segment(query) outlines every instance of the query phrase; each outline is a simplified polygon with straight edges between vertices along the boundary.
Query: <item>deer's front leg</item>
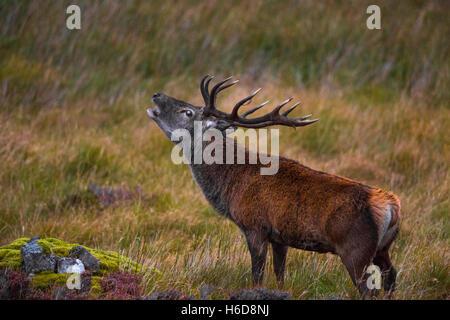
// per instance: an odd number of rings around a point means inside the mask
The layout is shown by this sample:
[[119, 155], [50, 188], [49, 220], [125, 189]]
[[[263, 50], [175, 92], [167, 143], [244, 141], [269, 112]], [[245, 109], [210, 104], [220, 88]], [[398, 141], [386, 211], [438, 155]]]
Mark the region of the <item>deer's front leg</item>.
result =
[[253, 280], [255, 284], [259, 284], [262, 282], [264, 275], [264, 270], [266, 261], [267, 249], [267, 240], [262, 234], [255, 232], [244, 232], [247, 242], [251, 256], [252, 266], [252, 272]]
[[286, 257], [288, 248], [287, 246], [272, 242], [273, 255], [273, 259], [274, 271], [278, 282], [281, 288], [282, 285], [283, 287], [284, 281], [284, 274], [286, 261]]

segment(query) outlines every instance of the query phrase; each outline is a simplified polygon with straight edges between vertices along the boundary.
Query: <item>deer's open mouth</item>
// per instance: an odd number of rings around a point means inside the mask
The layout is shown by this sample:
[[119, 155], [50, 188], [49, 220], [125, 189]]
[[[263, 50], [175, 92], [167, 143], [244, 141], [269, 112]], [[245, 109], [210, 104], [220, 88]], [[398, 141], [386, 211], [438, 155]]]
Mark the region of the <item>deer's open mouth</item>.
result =
[[148, 108], [147, 110], [147, 114], [153, 119], [157, 118], [160, 113], [160, 111], [158, 107], [156, 106], [155, 105], [155, 109]]

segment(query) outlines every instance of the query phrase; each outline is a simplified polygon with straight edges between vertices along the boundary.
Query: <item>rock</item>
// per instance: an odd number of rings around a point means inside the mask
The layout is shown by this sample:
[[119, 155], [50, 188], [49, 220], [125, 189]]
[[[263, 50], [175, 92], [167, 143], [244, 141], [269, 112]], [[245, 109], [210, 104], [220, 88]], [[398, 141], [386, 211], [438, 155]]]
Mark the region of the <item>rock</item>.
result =
[[4, 300], [8, 299], [10, 295], [9, 292], [9, 271], [7, 270], [0, 270], [0, 300]]
[[271, 290], [264, 288], [256, 288], [258, 289], [248, 290], [244, 289], [233, 293], [230, 296], [230, 300], [288, 300], [291, 298], [291, 294], [288, 292], [283, 292], [279, 290]]
[[27, 254], [39, 254], [43, 253], [43, 248], [40, 246], [39, 245], [36, 240], [31, 241], [31, 239], [26, 245], [22, 246], [21, 251], [21, 253], [22, 255]]
[[100, 267], [100, 263], [98, 259], [93, 256], [88, 250], [81, 246], [75, 246], [69, 251], [68, 256], [74, 258], [79, 259], [83, 263], [86, 270], [94, 272], [98, 272]]
[[205, 299], [213, 292], [214, 288], [214, 286], [209, 284], [207, 285], [202, 285], [199, 289], [200, 295], [200, 299]]
[[43, 248], [38, 244], [36, 240], [31, 241], [22, 246], [20, 250], [23, 262], [23, 268], [26, 273], [37, 273], [45, 271], [50, 271], [54, 272], [56, 264], [56, 257], [52, 256], [45, 255], [43, 252]]
[[152, 200], [153, 196], [151, 194], [150, 196], [143, 193], [142, 188], [138, 187], [133, 191], [128, 189], [123, 185], [119, 187], [114, 188], [92, 184], [88, 185], [88, 191], [93, 193], [97, 198], [100, 202], [101, 206], [105, 207], [127, 203], [129, 203], [134, 200], [138, 200], [144, 203], [148, 203]]
[[114, 189], [110, 187], [105, 187], [93, 184], [88, 185], [88, 190], [94, 193], [98, 198], [103, 206], [107, 206], [116, 205], [123, 201], [127, 201], [133, 199], [135, 196], [133, 192], [123, 187]]
[[62, 257], [64, 258], [58, 258], [57, 265], [57, 273], [81, 273], [85, 272], [85, 268], [83, 264], [79, 259], [72, 258], [68, 258]]

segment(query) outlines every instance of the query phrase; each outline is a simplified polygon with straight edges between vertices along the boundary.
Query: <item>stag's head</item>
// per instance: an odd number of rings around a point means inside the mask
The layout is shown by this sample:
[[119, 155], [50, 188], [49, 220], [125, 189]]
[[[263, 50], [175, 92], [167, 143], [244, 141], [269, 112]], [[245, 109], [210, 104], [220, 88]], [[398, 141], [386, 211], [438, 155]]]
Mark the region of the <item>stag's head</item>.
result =
[[239, 80], [231, 81], [232, 77], [219, 82], [209, 91], [209, 85], [213, 77], [208, 75], [201, 80], [200, 89], [205, 103], [205, 107], [194, 106], [186, 102], [178, 100], [161, 93], [156, 93], [151, 97], [156, 109], [147, 109], [148, 114], [157, 124], [170, 139], [172, 132], [177, 129], [185, 129], [193, 133], [195, 121], [201, 121], [203, 131], [212, 128], [218, 129], [223, 132], [227, 129], [236, 127], [253, 128], [261, 128], [276, 125], [281, 125], [295, 127], [308, 125], [317, 121], [319, 119], [307, 120], [311, 115], [304, 116], [299, 118], [288, 118], [287, 115], [298, 106], [299, 103], [294, 104], [288, 109], [280, 114], [280, 110], [287, 104], [291, 102], [292, 98], [285, 100], [270, 112], [262, 116], [253, 118], [247, 117], [268, 103], [267, 101], [239, 115], [239, 111], [242, 106], [248, 104], [252, 99], [260, 90], [259, 88], [249, 96], [239, 101], [233, 108], [230, 114], [221, 111], [216, 108], [216, 97], [219, 92], [236, 84]]

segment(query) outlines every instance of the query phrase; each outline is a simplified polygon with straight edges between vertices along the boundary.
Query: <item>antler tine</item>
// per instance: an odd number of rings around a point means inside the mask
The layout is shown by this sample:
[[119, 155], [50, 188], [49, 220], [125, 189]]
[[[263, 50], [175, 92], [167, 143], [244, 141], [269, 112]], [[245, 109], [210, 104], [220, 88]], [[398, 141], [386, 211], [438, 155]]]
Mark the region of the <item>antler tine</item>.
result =
[[286, 116], [285, 117], [292, 111], [301, 103], [299, 102], [295, 104], [289, 108], [289, 109], [282, 113], [282, 116]]
[[251, 95], [243, 99], [237, 103], [234, 107], [230, 116], [231, 119], [237, 118], [238, 111], [240, 107], [249, 101], [257, 94], [261, 91], [262, 88], [258, 88], [258, 89], [254, 91]]
[[303, 116], [299, 118], [296, 119], [302, 121], [311, 117], [313, 115], [311, 114]]
[[242, 118], [246, 118], [249, 115], [255, 112], [261, 108], [269, 102], [269, 100], [266, 101], [256, 107], [253, 108], [245, 112], [241, 115]]
[[[200, 87], [201, 93], [205, 102], [205, 104], [208, 103], [209, 99], [209, 93], [208, 89], [209, 83], [214, 77], [209, 75], [205, 75], [202, 79], [200, 85]], [[208, 81], [205, 83], [206, 79]]]
[[215, 103], [216, 97], [216, 95], [221, 86], [233, 78], [231, 76], [217, 83], [211, 90], [209, 98], [209, 102], [205, 105], [206, 113], [211, 113], [213, 112], [211, 111], [216, 109]]
[[316, 119], [301, 121], [297, 122], [295, 126], [295, 127], [304, 126], [314, 123], [320, 120], [318, 119], [320, 118], [316, 118]]
[[214, 78], [214, 76], [210, 76], [210, 78], [206, 81], [205, 86], [205, 91], [208, 92], [209, 92], [209, 84]]
[[271, 113], [271, 114], [275, 115], [279, 115], [279, 112], [282, 107], [294, 99], [292, 98], [288, 98], [275, 108]]
[[221, 91], [230, 87], [234, 85], [240, 81], [238, 80], [234, 80], [234, 81], [228, 84], [222, 86], [216, 91], [216, 95]]
[[219, 82], [212, 88], [211, 92], [211, 96], [216, 93], [217, 93], [217, 90], [225, 83], [232, 79], [232, 76], [229, 77]]

